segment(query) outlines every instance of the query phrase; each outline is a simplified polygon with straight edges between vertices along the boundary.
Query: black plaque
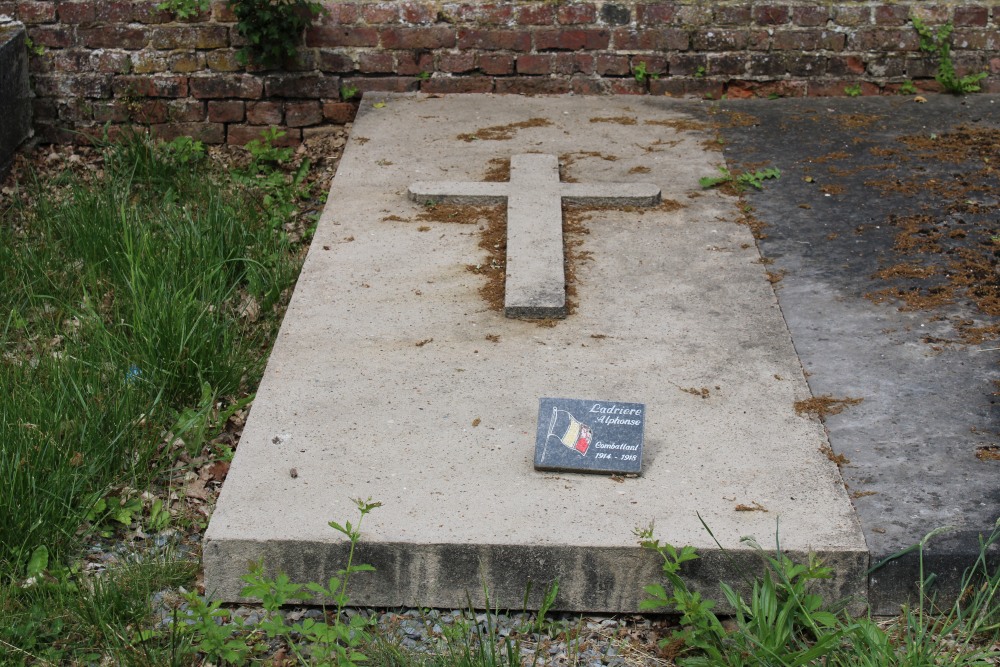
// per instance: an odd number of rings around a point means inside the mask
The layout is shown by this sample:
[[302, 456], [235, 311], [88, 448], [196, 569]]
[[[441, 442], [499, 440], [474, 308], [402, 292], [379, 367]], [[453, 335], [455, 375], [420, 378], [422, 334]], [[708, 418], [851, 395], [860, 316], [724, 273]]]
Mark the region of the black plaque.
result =
[[645, 410], [645, 404], [574, 399], [540, 398], [534, 467], [539, 470], [571, 471], [578, 472], [636, 474], [641, 472]]

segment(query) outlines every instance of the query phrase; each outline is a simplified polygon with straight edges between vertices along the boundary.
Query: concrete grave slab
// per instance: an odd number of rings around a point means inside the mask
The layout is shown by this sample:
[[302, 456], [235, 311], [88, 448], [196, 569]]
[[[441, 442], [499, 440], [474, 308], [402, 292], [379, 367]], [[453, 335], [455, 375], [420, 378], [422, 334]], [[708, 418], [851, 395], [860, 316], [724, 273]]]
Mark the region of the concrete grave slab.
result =
[[[820, 423], [796, 414], [792, 404], [810, 395], [763, 265], [732, 197], [699, 189], [698, 178], [714, 174], [723, 158], [703, 145], [709, 137], [692, 117], [690, 103], [653, 98], [366, 95], [207, 535], [203, 556], [207, 591], [226, 600], [238, 600], [248, 561], [259, 559], [299, 581], [325, 580], [343, 565], [347, 544], [326, 522], [356, 518], [352, 498], [374, 498], [384, 504], [366, 518], [356, 558], [378, 569], [352, 579], [353, 604], [457, 607], [483, 603], [483, 585], [500, 607], [520, 607], [530, 581], [536, 606], [546, 583], [559, 579], [559, 610], [637, 611], [643, 586], [660, 579], [658, 558], [638, 548], [634, 528], [654, 522], [659, 539], [698, 547], [704, 557], [687, 570], [694, 586], [717, 598], [720, 578], [736, 583], [735, 567], [759, 568], [759, 561], [741, 537], [750, 535], [772, 549], [779, 526], [782, 548], [794, 557], [816, 551], [837, 570], [828, 593], [863, 596], [868, 553], [837, 468], [819, 449], [827, 442]], [[482, 182], [492, 164], [531, 152], [559, 156], [564, 183], [651, 183], [661, 189], [664, 204], [650, 209], [614, 208], [577, 212], [565, 243], [578, 249], [571, 272], [576, 305], [564, 321], [540, 323], [508, 318], [482, 298], [483, 234], [489, 231], [485, 213], [470, 208], [464, 224], [419, 220], [427, 209], [406, 195], [416, 181]], [[549, 395], [645, 404], [643, 475], [634, 479], [533, 470], [538, 399]], [[704, 521], [730, 554], [722, 554], [700, 521]]]

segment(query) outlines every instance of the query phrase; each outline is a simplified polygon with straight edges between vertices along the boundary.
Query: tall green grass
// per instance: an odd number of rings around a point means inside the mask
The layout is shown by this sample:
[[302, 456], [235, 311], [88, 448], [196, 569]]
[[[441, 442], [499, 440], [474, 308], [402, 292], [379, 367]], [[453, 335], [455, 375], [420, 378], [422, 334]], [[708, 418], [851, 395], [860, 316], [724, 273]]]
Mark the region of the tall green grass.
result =
[[[104, 170], [89, 177], [69, 176], [61, 188], [38, 182], [27, 186], [37, 198], [32, 206], [16, 205], [0, 213], [0, 313], [7, 314], [0, 324], [0, 509], [0, 580], [11, 581], [23, 576], [30, 553], [44, 545], [55, 559], [68, 553], [91, 506], [114, 486], [144, 487], [156, 472], [162, 438], [181, 412], [204, 401], [206, 389], [211, 399], [236, 396], [257, 383], [277, 321], [271, 309], [295, 280], [299, 261], [283, 234], [273, 228], [254, 196], [223, 174], [209, 170], [197, 152], [180, 154], [137, 134], [104, 148]], [[260, 317], [245, 318], [246, 303], [256, 304]]]

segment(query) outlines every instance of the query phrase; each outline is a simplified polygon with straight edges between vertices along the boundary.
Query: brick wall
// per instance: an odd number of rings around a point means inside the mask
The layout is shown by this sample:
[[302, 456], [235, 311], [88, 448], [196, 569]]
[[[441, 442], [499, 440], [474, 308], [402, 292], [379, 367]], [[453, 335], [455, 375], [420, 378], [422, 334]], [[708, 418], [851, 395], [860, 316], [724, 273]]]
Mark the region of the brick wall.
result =
[[343, 89], [458, 93], [462, 92], [693, 95], [702, 96], [843, 95], [845, 87], [860, 84], [864, 94], [894, 93], [902, 82], [913, 79], [921, 89], [934, 90], [934, 61], [922, 53], [910, 17], [916, 14], [932, 25], [953, 21], [953, 58], [960, 72], [989, 71], [983, 90], [1000, 93], [1000, 5], [994, 0], [947, 2], [933, 0], [833, 1], [753, 0], [590, 1], [326, 2], [328, 13], [306, 32], [300, 60], [281, 71], [242, 68], [235, 58], [242, 41], [225, 0], [214, 0], [210, 11], [193, 20], [178, 23], [153, 0], [0, 0], [0, 11], [24, 22], [37, 53], [30, 58], [36, 125], [43, 138], [56, 141], [72, 140], [71, 130], [94, 132], [105, 123], [145, 122], [166, 138], [186, 133], [212, 143], [243, 143], [268, 126], [282, 126], [292, 144], [324, 123], [344, 123], [353, 116], [353, 104], [340, 98]]

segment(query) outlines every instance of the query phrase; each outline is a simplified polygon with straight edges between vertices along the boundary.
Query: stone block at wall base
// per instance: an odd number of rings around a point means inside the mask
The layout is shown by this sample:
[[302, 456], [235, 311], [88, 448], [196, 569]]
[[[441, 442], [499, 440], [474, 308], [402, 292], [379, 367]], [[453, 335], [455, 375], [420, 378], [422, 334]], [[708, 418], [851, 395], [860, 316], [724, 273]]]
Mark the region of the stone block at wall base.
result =
[[0, 119], [4, 120], [0, 123], [0, 178], [5, 177], [13, 159], [15, 150], [32, 134], [31, 119], [32, 109], [28, 74], [25, 30], [23, 24], [11, 21], [5, 21], [5, 17], [0, 17]]

